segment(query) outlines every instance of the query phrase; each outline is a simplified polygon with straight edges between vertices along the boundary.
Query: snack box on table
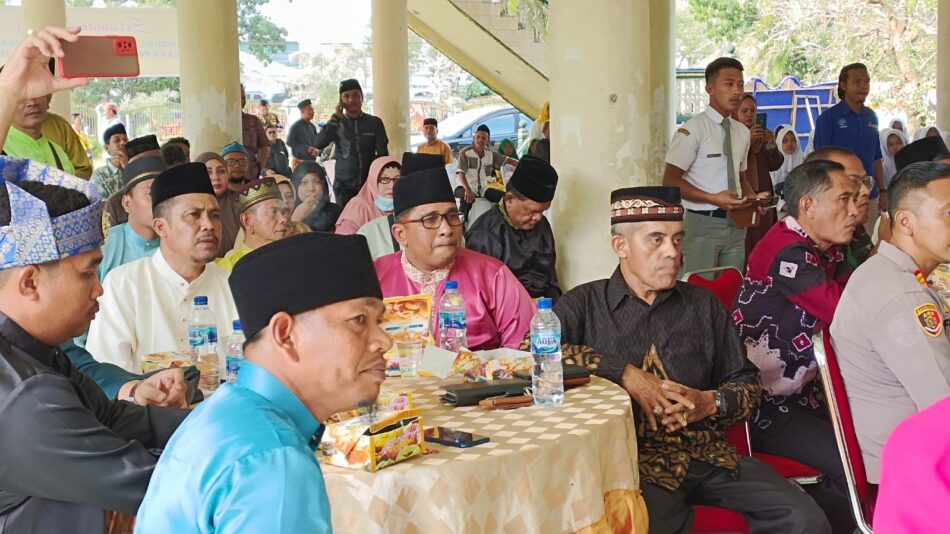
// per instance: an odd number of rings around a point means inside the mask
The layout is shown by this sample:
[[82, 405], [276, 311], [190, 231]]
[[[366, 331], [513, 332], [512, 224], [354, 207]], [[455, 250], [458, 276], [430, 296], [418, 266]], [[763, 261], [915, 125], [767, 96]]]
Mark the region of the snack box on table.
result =
[[505, 348], [474, 352], [464, 349], [456, 353], [433, 346], [428, 346], [424, 352], [420, 371], [440, 378], [461, 377], [470, 382], [486, 382], [497, 380], [513, 378], [517, 373], [531, 373], [532, 359], [531, 353]]
[[316, 453], [320, 462], [351, 469], [360, 469], [373, 472], [409, 458], [425, 453], [424, 433], [419, 408], [400, 411], [373, 412], [326, 425], [322, 439]]
[[142, 370], [143, 374], [170, 368], [181, 368], [188, 367], [194, 364], [191, 355], [181, 353], [172, 351], [163, 352], [148, 354], [142, 357]]

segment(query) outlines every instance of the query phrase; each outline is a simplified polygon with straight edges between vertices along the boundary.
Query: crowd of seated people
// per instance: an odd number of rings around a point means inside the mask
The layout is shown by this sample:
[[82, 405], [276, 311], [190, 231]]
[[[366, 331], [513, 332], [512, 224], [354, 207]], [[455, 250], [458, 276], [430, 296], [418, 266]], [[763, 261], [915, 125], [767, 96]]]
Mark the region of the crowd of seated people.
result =
[[[563, 354], [629, 392], [636, 431], [640, 481], [652, 533], [690, 532], [697, 504], [741, 512], [753, 532], [853, 532], [858, 522], [849, 503], [849, 482], [821, 386], [813, 339], [828, 331], [841, 371], [868, 482], [880, 486], [875, 525], [888, 532], [938, 532], [946, 524], [950, 450], [946, 421], [950, 391], [949, 304], [928, 278], [950, 260], [950, 154], [937, 126], [923, 127], [909, 144], [903, 122], [882, 130], [867, 103], [869, 68], [857, 62], [840, 69], [838, 103], [819, 116], [807, 155], [794, 129], [783, 125], [774, 132], [756, 123], [756, 99], [745, 93], [742, 63], [719, 57], [705, 68], [709, 107], [675, 130], [660, 186], [620, 188], [604, 199], [611, 225], [590, 229], [618, 258], [611, 277], [565, 289], [558, 280], [555, 236], [546, 213], [556, 198], [559, 175], [551, 163], [547, 116], [530, 153], [518, 158], [511, 143], [495, 153], [484, 125], [456, 158], [439, 138], [436, 119], [425, 119], [426, 141], [417, 152], [391, 158], [383, 120], [363, 111], [363, 89], [354, 78], [339, 83], [340, 103], [322, 129], [313, 124], [313, 103], [305, 99], [283, 145], [280, 118], [263, 107], [260, 116], [242, 113], [243, 139], [192, 154], [188, 139], [129, 138], [122, 123], [112, 122], [101, 136], [109, 157], [83, 177], [86, 161], [46, 131], [50, 95], [88, 82], [58, 77], [49, 63], [80, 30], [49, 28], [27, 35], [0, 70], [0, 172], [0, 409], [0, 442], [0, 532], [103, 532], [108, 511], [137, 516], [135, 532], [178, 532], [205, 528], [254, 532], [329, 532], [331, 504], [313, 450], [330, 415], [375, 400], [383, 383], [390, 339], [379, 326], [383, 298], [426, 294], [437, 303], [452, 279], [466, 299], [469, 349], [520, 348], [529, 332], [535, 298], [551, 297], [563, 327]], [[190, 352], [188, 313], [203, 296], [222, 339], [238, 319], [248, 340], [239, 378], [203, 400], [193, 368], [142, 373], [151, 354]], [[739, 455], [725, 431], [748, 421], [752, 450], [792, 459], [821, 472], [821, 482], [801, 489], [759, 458]], [[681, 281], [690, 272], [734, 266], [745, 275], [730, 310], [706, 289]]]

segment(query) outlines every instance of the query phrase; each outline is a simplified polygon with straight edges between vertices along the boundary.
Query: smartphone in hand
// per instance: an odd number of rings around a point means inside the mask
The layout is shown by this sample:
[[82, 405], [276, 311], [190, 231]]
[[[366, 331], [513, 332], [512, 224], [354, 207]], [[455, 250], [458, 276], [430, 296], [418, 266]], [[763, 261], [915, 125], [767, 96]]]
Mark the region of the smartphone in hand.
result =
[[757, 113], [756, 115], [755, 124], [763, 128], [767, 129], [767, 113]]
[[59, 59], [59, 75], [65, 78], [87, 77], [92, 78], [105, 78], [138, 77], [140, 72], [137, 44], [135, 38], [131, 36], [96, 36], [80, 35], [75, 43], [62, 42], [64, 56]]

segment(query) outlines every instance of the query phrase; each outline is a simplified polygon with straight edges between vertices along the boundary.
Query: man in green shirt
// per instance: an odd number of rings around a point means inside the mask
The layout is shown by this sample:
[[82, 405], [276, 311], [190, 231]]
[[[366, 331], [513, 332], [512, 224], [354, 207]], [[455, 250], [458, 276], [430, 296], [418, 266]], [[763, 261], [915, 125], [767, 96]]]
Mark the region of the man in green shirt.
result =
[[9, 156], [33, 160], [62, 170], [71, 175], [75, 175], [75, 168], [65, 151], [61, 146], [43, 136], [41, 129], [43, 123], [48, 117], [49, 98], [45, 97], [29, 99], [19, 102], [13, 116], [13, 124], [9, 130], [6, 140], [3, 146], [3, 152]]

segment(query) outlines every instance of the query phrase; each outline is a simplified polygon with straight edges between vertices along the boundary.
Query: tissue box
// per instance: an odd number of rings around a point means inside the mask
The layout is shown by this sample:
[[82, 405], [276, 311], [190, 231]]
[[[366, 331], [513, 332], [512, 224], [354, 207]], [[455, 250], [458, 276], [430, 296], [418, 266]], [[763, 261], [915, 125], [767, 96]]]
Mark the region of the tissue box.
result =
[[166, 352], [154, 353], [143, 356], [142, 361], [142, 373], [145, 374], [169, 368], [183, 368], [193, 365], [193, 361], [191, 355], [181, 353], [173, 351]]
[[319, 462], [346, 468], [363, 470], [373, 472], [407, 459], [425, 453], [425, 447], [423, 427], [419, 409], [390, 412], [378, 412], [327, 424], [316, 454]]

